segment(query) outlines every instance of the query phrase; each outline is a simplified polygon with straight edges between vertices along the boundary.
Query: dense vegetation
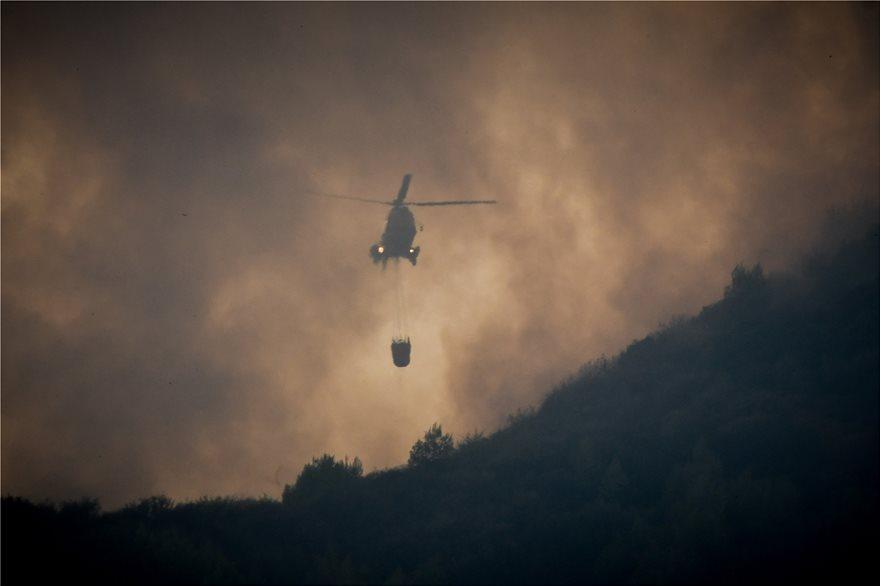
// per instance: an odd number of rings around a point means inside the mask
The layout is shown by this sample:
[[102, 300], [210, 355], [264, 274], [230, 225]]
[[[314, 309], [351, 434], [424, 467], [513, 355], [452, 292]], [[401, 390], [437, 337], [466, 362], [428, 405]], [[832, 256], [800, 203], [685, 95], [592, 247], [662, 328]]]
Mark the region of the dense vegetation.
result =
[[692, 318], [675, 320], [612, 359], [595, 361], [551, 393], [536, 410], [516, 415], [507, 427], [487, 437], [471, 436], [456, 447], [438, 425], [414, 446], [408, 467], [364, 475], [360, 463], [317, 457], [284, 492], [282, 501], [221, 499], [177, 504], [158, 496], [103, 514], [95, 502], [36, 504], [10, 496], [3, 499], [3, 570], [5, 583], [36, 582], [39, 578], [132, 582], [620, 582], [824, 578], [844, 579], [859, 572], [879, 573], [871, 560], [878, 547], [878, 238], [876, 228], [867, 237], [847, 243], [835, 255], [815, 256], [796, 274], [765, 277], [760, 268], [737, 267], [723, 299]]

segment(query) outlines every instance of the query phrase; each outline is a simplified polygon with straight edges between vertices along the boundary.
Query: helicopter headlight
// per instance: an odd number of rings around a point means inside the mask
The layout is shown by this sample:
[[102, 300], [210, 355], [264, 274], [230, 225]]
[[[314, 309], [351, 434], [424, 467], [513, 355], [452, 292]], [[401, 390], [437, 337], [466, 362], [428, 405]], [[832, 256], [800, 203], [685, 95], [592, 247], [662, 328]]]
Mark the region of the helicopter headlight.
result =
[[413, 254], [414, 253], [414, 249], [412, 248], [410, 248], [409, 251], [410, 254]]
[[383, 246], [379, 246], [377, 250], [377, 251], [379, 254], [383, 254], [384, 252], [384, 248]]

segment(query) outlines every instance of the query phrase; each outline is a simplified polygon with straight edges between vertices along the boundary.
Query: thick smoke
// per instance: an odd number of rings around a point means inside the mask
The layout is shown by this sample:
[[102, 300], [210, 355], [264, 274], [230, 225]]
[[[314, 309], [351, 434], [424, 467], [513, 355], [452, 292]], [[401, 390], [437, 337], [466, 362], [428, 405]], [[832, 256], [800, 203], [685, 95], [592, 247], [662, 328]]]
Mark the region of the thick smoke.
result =
[[[97, 495], [110, 507], [158, 491], [179, 499], [219, 493], [274, 494], [315, 453], [359, 455], [369, 468], [402, 464], [412, 442], [435, 420], [457, 433], [495, 427], [512, 411], [529, 405], [584, 361], [618, 349], [676, 313], [693, 312], [719, 296], [734, 264], [759, 261], [772, 270], [786, 266], [815, 244], [827, 209], [864, 203], [874, 216], [878, 198], [878, 18], [876, 5], [361, 5], [333, 4], [69, 6], [3, 4], [2, 338], [2, 490], [37, 498]], [[404, 173], [414, 173], [409, 200], [499, 199], [500, 206], [415, 209], [422, 249], [417, 267], [404, 266], [414, 362], [402, 373], [390, 361], [394, 288], [366, 254], [384, 224], [384, 207], [307, 197], [308, 189], [391, 200]]]

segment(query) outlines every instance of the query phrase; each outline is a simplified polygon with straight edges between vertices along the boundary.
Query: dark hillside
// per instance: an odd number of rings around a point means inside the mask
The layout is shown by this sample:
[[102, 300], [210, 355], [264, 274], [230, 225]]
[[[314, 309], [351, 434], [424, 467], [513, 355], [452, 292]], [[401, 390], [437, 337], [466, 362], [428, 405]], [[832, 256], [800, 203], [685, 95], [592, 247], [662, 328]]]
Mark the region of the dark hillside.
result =
[[580, 582], [729, 581], [822, 578], [840, 580], [877, 569], [872, 559], [878, 545], [878, 299], [878, 232], [876, 228], [863, 238], [848, 242], [834, 255], [813, 258], [796, 274], [765, 277], [760, 268], [737, 267], [723, 299], [692, 318], [676, 320], [611, 359], [595, 361], [551, 393], [537, 410], [515, 416], [507, 427], [488, 437], [470, 437], [451, 452], [439, 432], [425, 439], [410, 466], [362, 476], [360, 464], [317, 458], [279, 501], [215, 500], [174, 505], [163, 498], [147, 500], [116, 512], [101, 514], [94, 503], [39, 505], [8, 497], [3, 500], [3, 570], [5, 583], [35, 582], [38, 578], [178, 582]]

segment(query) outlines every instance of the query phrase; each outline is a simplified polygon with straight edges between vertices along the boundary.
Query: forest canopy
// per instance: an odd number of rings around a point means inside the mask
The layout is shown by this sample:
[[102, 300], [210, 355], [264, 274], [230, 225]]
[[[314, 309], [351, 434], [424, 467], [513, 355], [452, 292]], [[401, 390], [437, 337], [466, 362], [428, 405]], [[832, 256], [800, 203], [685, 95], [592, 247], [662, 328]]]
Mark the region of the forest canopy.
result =
[[326, 454], [311, 461], [278, 500], [222, 498], [180, 503], [158, 496], [106, 513], [94, 501], [35, 503], [11, 496], [3, 497], [3, 578], [11, 583], [47, 579], [81, 579], [93, 582], [419, 582], [611, 582], [834, 579], [878, 574], [873, 559], [878, 543], [878, 229], [861, 238], [848, 241], [834, 254], [815, 254], [796, 272], [765, 275], [761, 267], [736, 266], [722, 299], [693, 317], [676, 319], [612, 358], [592, 361], [550, 393], [539, 407], [511, 418], [509, 425], [490, 435], [473, 434], [459, 444], [436, 423], [414, 444], [407, 466], [364, 475], [361, 462]]

